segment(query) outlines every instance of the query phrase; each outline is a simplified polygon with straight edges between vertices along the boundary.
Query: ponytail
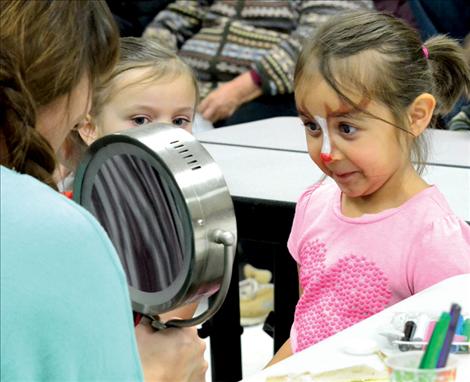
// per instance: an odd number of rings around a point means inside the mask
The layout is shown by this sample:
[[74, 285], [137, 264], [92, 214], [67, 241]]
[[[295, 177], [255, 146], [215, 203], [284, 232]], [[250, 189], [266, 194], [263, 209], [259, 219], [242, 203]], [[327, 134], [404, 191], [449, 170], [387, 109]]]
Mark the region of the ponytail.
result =
[[437, 102], [435, 114], [442, 115], [448, 114], [451, 111], [458, 100], [463, 96], [469, 99], [470, 93], [470, 68], [463, 49], [457, 41], [444, 35], [440, 35], [429, 38], [424, 44], [430, 54], [428, 60], [430, 67], [434, 84], [432, 93], [436, 98]]
[[70, 95], [85, 74], [93, 85], [102, 77], [107, 76], [115, 64], [119, 53], [118, 29], [104, 0], [62, 1], [58, 0], [44, 1], [16, 0], [3, 2], [0, 9], [0, 163], [21, 173], [28, 174], [49, 185], [56, 188], [52, 175], [56, 164], [54, 149], [37, 130], [37, 108], [44, 107], [60, 97]]

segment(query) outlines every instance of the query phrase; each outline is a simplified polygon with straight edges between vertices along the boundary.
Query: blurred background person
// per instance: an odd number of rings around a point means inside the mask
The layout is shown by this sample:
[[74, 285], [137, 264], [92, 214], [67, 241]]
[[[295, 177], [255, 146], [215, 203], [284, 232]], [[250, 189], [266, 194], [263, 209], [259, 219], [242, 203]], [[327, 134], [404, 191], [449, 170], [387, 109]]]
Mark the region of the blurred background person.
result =
[[152, 22], [146, 27], [143, 35], [148, 38], [155, 38], [177, 50], [179, 54], [195, 71], [198, 78], [202, 102], [198, 109], [204, 118], [218, 127], [278, 116], [297, 116], [293, 96], [293, 69], [303, 40], [311, 35], [318, 25], [339, 12], [373, 7], [370, 0], [347, 0], [328, 3], [320, 0], [248, 1], [200, 0], [195, 1], [177, 0], [158, 13]]

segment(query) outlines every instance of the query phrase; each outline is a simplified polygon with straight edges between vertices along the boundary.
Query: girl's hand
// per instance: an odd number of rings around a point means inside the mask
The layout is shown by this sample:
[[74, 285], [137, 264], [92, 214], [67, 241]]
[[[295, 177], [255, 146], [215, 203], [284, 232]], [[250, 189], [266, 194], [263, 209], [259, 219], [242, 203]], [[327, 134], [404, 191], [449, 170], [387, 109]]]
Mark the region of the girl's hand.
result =
[[159, 331], [155, 331], [150, 325], [148, 319], [143, 319], [135, 329], [136, 335], [145, 381], [167, 382], [201, 382], [205, 381], [205, 376], [208, 366], [207, 362], [204, 360], [205, 342], [198, 337], [196, 328], [170, 328]]

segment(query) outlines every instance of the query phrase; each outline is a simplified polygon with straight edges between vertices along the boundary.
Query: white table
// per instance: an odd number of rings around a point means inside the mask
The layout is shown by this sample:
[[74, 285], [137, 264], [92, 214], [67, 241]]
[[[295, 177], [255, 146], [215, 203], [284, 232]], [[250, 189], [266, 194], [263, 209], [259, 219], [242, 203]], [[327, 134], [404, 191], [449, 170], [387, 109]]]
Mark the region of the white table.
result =
[[[452, 277], [392, 306], [379, 313], [304, 350], [262, 371], [243, 380], [245, 382], [265, 381], [267, 376], [272, 376], [303, 372], [319, 373], [325, 371], [361, 364], [365, 364], [379, 370], [383, 367], [377, 356], [373, 355], [365, 356], [355, 356], [347, 354], [343, 351], [345, 344], [350, 344], [367, 339], [380, 342], [382, 336], [378, 335], [380, 328], [389, 323], [396, 312], [433, 312], [448, 311], [452, 302], [459, 303], [462, 307], [463, 313], [468, 315], [470, 311], [470, 274]], [[470, 382], [470, 355], [459, 355], [459, 363], [457, 375], [457, 382]]]
[[[196, 134], [197, 138], [204, 143], [216, 143], [233, 146], [253, 147], [296, 152], [307, 152], [306, 139], [303, 125], [298, 117], [277, 117], [207, 131]], [[426, 130], [426, 137], [430, 140], [429, 164], [470, 168], [470, 132], [435, 130]]]
[[[323, 174], [306, 153], [273, 150], [215, 144], [204, 144], [204, 146], [220, 167], [224, 175], [232, 196], [274, 201], [295, 203], [300, 195], [307, 187], [320, 179]], [[454, 212], [466, 221], [470, 223], [470, 169], [428, 165], [423, 176], [428, 183], [437, 185], [446, 198]]]

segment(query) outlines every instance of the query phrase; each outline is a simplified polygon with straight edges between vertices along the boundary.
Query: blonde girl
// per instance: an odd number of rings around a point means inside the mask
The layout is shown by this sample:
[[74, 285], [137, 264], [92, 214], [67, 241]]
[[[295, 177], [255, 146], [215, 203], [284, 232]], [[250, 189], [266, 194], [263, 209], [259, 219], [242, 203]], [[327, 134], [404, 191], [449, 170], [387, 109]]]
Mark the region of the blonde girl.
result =
[[192, 132], [192, 127], [199, 96], [196, 80], [190, 67], [186, 64], [173, 52], [154, 41], [133, 37], [120, 38], [120, 56], [117, 64], [109, 77], [98, 85], [93, 95], [92, 109], [86, 120], [78, 126], [67, 138], [60, 151], [61, 165], [56, 175], [56, 180], [60, 191], [70, 192], [72, 188], [75, 168], [89, 145], [104, 135], [131, 128], [152, 122], [168, 123]]
[[83, 126], [79, 131], [85, 142], [89, 144], [97, 138], [107, 134], [153, 122], [158, 122], [172, 124], [191, 132], [198, 98], [198, 90], [196, 80], [189, 66], [185, 63], [172, 51], [154, 41], [141, 38], [127, 37], [121, 39], [121, 52], [119, 61], [110, 78], [99, 86], [94, 96], [90, 123]]
[[274, 357], [272, 363], [326, 338], [403, 299], [453, 275], [470, 272], [470, 227], [452, 212], [444, 197], [435, 186], [428, 184], [420, 175], [426, 159], [426, 151], [422, 141], [424, 129], [435, 126], [437, 116], [448, 113], [461, 95], [468, 95], [470, 89], [469, 68], [462, 49], [457, 42], [444, 36], [436, 36], [423, 43], [416, 32], [400, 20], [384, 14], [369, 12], [357, 12], [338, 16], [325, 23], [304, 47], [297, 63], [295, 74], [295, 96], [297, 107], [305, 128], [309, 154], [313, 161], [333, 182], [316, 183], [305, 191], [298, 202], [288, 247], [298, 264], [301, 295], [297, 304], [290, 338]]

